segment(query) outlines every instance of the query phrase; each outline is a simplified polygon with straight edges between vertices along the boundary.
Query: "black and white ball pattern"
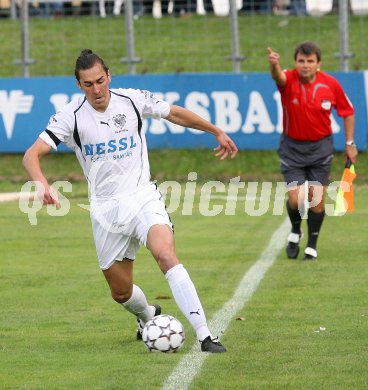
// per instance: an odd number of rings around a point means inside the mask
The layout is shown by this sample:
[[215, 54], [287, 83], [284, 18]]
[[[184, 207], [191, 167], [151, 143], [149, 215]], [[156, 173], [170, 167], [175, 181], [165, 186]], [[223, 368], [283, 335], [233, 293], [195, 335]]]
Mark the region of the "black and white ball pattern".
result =
[[152, 352], [177, 352], [183, 345], [185, 338], [185, 334], [184, 329], [179, 320], [172, 316], [166, 314], [162, 314], [154, 317], [144, 325], [142, 334], [142, 338], [147, 348]]

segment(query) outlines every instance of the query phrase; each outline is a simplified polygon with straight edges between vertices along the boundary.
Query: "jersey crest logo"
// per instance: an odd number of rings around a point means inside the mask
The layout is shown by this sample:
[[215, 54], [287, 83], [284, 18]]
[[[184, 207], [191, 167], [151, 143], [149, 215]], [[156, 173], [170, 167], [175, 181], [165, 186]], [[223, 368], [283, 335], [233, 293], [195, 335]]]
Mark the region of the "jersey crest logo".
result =
[[126, 122], [126, 118], [125, 114], [119, 114], [113, 117], [113, 122], [115, 126], [121, 129], [125, 126]]
[[330, 101], [326, 100], [322, 100], [322, 102], [321, 107], [325, 110], [330, 110], [332, 106], [332, 103]]

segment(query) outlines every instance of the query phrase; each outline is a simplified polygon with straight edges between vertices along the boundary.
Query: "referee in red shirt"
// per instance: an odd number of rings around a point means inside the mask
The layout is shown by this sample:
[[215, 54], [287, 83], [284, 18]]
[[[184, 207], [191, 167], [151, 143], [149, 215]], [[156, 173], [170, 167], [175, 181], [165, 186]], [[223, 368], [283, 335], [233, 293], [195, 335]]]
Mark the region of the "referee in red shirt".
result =
[[295, 69], [283, 71], [280, 66], [280, 55], [268, 47], [268, 57], [271, 75], [275, 81], [280, 92], [283, 110], [283, 133], [280, 140], [279, 152], [281, 171], [288, 186], [288, 193], [287, 210], [292, 226], [286, 250], [288, 258], [295, 259], [299, 253], [299, 243], [302, 236], [301, 223], [304, 212], [304, 183], [308, 180], [308, 199], [310, 206], [308, 212], [308, 240], [303, 259], [313, 260], [317, 258], [317, 241], [325, 213], [324, 189], [329, 183], [329, 176], [333, 155], [333, 144], [331, 122], [330, 118], [331, 110], [335, 108], [339, 116], [343, 117], [346, 144], [345, 153], [352, 163], [356, 162], [357, 150], [354, 140], [354, 108], [337, 80], [331, 76], [319, 70], [321, 59], [321, 50], [314, 42], [304, 42], [296, 47], [294, 54]]

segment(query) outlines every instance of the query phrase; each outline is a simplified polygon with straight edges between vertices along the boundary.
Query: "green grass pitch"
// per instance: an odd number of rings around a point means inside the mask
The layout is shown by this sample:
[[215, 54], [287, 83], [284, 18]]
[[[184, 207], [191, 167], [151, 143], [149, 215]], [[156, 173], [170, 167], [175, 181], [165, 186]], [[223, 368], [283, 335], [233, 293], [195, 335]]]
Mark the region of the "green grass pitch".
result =
[[[135, 340], [135, 319], [110, 299], [108, 287], [97, 265], [88, 213], [77, 205], [88, 202], [86, 198], [72, 198], [70, 213], [63, 217], [50, 217], [44, 209], [38, 214], [38, 226], [31, 226], [26, 215], [19, 211], [18, 203], [0, 203], [0, 244], [1, 250], [0, 273], [0, 389], [161, 389], [167, 377], [196, 341], [194, 333], [175, 305], [166, 281], [148, 252], [142, 247], [135, 262], [135, 282], [143, 288], [150, 302], [156, 302], [163, 306], [163, 312], [176, 316], [183, 323], [187, 333], [187, 341], [178, 354], [153, 354], [148, 352], [142, 343]], [[210, 356], [192, 382], [191, 389], [365, 389], [368, 381], [366, 363], [368, 359], [367, 258], [366, 229], [368, 188], [364, 184], [356, 187], [356, 212], [342, 217], [327, 217], [321, 233], [318, 262], [289, 261], [282, 251], [250, 300], [230, 322], [229, 326], [220, 336], [229, 353]], [[231, 298], [241, 278], [258, 259], [274, 232], [286, 217], [267, 214], [260, 217], [251, 217], [244, 212], [244, 200], [237, 201], [237, 215], [205, 217], [199, 213], [197, 195], [192, 216], [182, 215], [180, 207], [173, 215], [178, 255], [192, 276], [209, 319]], [[224, 200], [216, 199], [209, 205], [224, 205]]]

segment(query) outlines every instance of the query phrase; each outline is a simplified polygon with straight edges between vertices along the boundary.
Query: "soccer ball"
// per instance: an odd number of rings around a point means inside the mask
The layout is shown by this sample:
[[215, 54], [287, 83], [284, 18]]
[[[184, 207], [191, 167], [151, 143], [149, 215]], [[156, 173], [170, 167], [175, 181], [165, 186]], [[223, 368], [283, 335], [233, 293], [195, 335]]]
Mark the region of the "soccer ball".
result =
[[142, 336], [143, 341], [150, 352], [177, 352], [182, 346], [185, 339], [185, 334], [184, 329], [180, 321], [172, 316], [165, 314], [154, 317], [146, 323], [143, 329]]

